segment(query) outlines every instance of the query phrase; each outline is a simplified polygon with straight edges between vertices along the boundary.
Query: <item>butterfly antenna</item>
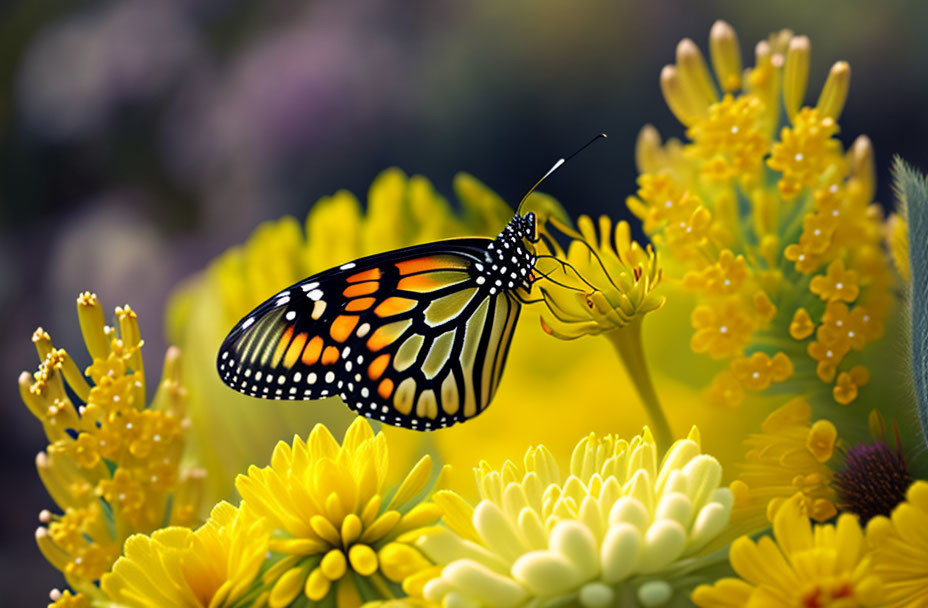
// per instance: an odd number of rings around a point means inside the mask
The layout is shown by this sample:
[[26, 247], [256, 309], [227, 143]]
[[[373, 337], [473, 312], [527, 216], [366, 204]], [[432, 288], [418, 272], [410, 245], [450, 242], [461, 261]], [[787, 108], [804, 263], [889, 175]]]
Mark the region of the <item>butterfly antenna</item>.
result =
[[596, 292], [597, 288], [584, 278], [582, 274], [571, 264], [553, 255], [544, 254], [536, 256], [536, 260], [550, 259], [560, 265], [563, 272], [567, 275], [567, 269], [571, 270], [577, 277], [581, 281], [588, 286], [592, 290]]
[[556, 280], [550, 277], [550, 273], [545, 273], [535, 268], [534, 272], [543, 278], [549, 281], [554, 284], [567, 289], [581, 293], [587, 293], [582, 289], [567, 285]]
[[531, 188], [522, 198], [517, 208], [517, 215], [527, 199], [547, 177], [548, 177], [564, 164], [598, 140], [607, 138], [606, 133], [600, 133], [578, 149], [566, 157], [559, 159]]

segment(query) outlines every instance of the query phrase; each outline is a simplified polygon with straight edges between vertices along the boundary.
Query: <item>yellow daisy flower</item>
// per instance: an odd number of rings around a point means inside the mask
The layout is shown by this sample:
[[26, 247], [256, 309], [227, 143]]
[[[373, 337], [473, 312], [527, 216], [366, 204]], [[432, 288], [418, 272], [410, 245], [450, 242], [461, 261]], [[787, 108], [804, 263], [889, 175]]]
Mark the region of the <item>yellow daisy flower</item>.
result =
[[869, 522], [866, 530], [867, 540], [871, 548], [874, 570], [881, 578], [886, 592], [885, 605], [900, 608], [928, 604], [928, 482], [919, 480], [908, 489], [905, 502], [897, 506], [890, 517], [879, 516]]
[[432, 564], [405, 540], [415, 538], [419, 529], [438, 520], [441, 512], [436, 505], [417, 500], [425, 491], [431, 469], [431, 457], [425, 456], [416, 464], [397, 488], [387, 487], [389, 453], [386, 436], [381, 433], [375, 435], [366, 419], [357, 418], [348, 429], [340, 446], [324, 425], [316, 425], [306, 442], [295, 436], [291, 446], [281, 441], [273, 452], [270, 467], [250, 467], [248, 474], [237, 477], [236, 486], [246, 505], [268, 521], [275, 532], [269, 550], [284, 556], [261, 576], [271, 588], [267, 604], [273, 608], [285, 607], [302, 595], [316, 603], [332, 597], [339, 608], [358, 606], [365, 600], [389, 598], [403, 595], [399, 582]]
[[[166, 524], [189, 526], [197, 521], [203, 474], [201, 470], [184, 468], [181, 463], [186, 441], [185, 394], [179, 380], [180, 356], [176, 347], [167, 351], [162, 379], [152, 403], [146, 406], [142, 344], [136, 314], [128, 306], [116, 308], [117, 327], [105, 326], [103, 309], [94, 294], [82, 293], [77, 301], [79, 323], [92, 364], [82, 373], [68, 352], [54, 347], [48, 333], [39, 327], [32, 337], [42, 363], [35, 374], [23, 373], [18, 380], [23, 401], [42, 424], [50, 445], [35, 458], [39, 474], [52, 499], [63, 511], [62, 515], [44, 511], [39, 515], [43, 526], [36, 531], [37, 544], [48, 561], [63, 572], [70, 585], [90, 598], [99, 594], [94, 584], [119, 556], [123, 541], [133, 533], [151, 531]], [[71, 596], [62, 595], [66, 606]], [[69, 394], [80, 400], [75, 404]]]
[[165, 527], [148, 536], [143, 534], [132, 535], [125, 543], [123, 554], [102, 578], [101, 587], [107, 598], [117, 605], [129, 608], [160, 608], [166, 606], [182, 608], [217, 608], [236, 605], [259, 605], [266, 601], [268, 592], [254, 583], [267, 556], [269, 526], [245, 507], [238, 508], [223, 502], [214, 507], [207, 522], [195, 531], [181, 527]]
[[[710, 32], [710, 52], [715, 80], [697, 46], [688, 38], [678, 44], [675, 64], [664, 67], [660, 78], [665, 101], [686, 129], [687, 143], [671, 139], [663, 145], [655, 128], [646, 126], [637, 142], [638, 192], [626, 202], [660, 252], [667, 277], [697, 296], [692, 318], [692, 350], [726, 362], [707, 394], [732, 406], [749, 393], [810, 376], [828, 385], [834, 401], [845, 405], [856, 399], [868, 376], [860, 363], [868, 345], [882, 335], [882, 323], [895, 301], [888, 257], [881, 246], [885, 231], [880, 207], [873, 202], [875, 172], [871, 142], [862, 135], [846, 152], [837, 138], [838, 120], [849, 88], [850, 68], [844, 61], [834, 64], [814, 107], [804, 105], [810, 62], [810, 40], [784, 31], [756, 45], [756, 65], [741, 73], [742, 59], [734, 29], [720, 20]], [[744, 365], [758, 355], [780, 364], [768, 373], [758, 360], [749, 368]]]
[[773, 538], [765, 536], [755, 541], [746, 536], [740, 537], [732, 544], [729, 555], [731, 566], [741, 578], [724, 578], [711, 585], [702, 585], [693, 590], [692, 599], [698, 606], [707, 608], [762, 607], [777, 608], [812, 607], [851, 608], [883, 605], [884, 587], [868, 552], [863, 532], [853, 514], [840, 515], [835, 524], [812, 525], [804, 508], [804, 497], [797, 494], [782, 504], [773, 517]]
[[480, 501], [474, 507], [454, 492], [440, 491], [433, 499], [444, 509], [443, 521], [449, 529], [438, 528], [416, 541], [418, 547], [442, 567], [425, 570], [403, 582], [409, 594], [446, 606], [515, 606], [546, 601], [593, 606], [607, 606], [630, 601], [646, 606], [664, 605], [678, 592], [686, 593], [701, 578], [698, 570], [725, 558], [701, 553], [704, 547], [727, 527], [732, 503], [731, 492], [719, 486], [723, 469], [715, 458], [702, 454], [695, 426], [687, 438], [675, 442], [661, 459], [655, 441], [647, 429], [629, 442], [610, 435], [599, 438], [593, 433], [576, 444], [566, 475], [561, 474], [557, 461], [545, 447], [529, 448], [521, 466], [508, 460], [499, 471], [482, 462], [476, 470]]

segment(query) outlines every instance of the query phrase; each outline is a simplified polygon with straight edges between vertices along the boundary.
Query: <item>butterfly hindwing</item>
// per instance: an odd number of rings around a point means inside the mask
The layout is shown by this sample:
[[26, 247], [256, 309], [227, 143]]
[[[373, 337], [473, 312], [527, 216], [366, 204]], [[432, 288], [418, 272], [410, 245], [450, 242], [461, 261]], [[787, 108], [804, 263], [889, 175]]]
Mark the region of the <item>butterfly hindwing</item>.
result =
[[255, 309], [234, 328], [221, 347], [217, 364], [223, 381], [243, 394], [272, 399], [315, 399], [338, 394], [352, 408], [369, 417], [391, 424], [421, 430], [440, 428], [480, 414], [492, 397], [500, 378], [521, 304], [509, 291], [492, 288], [476, 269], [481, 269], [490, 240], [475, 238], [438, 242], [367, 257], [311, 277], [284, 290]]

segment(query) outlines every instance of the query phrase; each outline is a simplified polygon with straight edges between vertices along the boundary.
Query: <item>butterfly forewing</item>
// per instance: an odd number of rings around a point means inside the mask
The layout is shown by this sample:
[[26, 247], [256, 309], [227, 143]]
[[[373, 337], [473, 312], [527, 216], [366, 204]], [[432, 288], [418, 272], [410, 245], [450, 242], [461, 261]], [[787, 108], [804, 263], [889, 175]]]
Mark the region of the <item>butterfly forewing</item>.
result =
[[230, 333], [219, 351], [218, 368], [224, 382], [244, 394], [271, 399], [315, 399], [338, 394], [353, 410], [389, 424], [421, 430], [440, 428], [478, 415], [491, 400], [501, 376], [520, 305], [511, 291], [494, 287], [481, 274], [491, 239], [461, 239], [423, 245], [364, 258], [309, 278], [277, 294], [244, 318]]

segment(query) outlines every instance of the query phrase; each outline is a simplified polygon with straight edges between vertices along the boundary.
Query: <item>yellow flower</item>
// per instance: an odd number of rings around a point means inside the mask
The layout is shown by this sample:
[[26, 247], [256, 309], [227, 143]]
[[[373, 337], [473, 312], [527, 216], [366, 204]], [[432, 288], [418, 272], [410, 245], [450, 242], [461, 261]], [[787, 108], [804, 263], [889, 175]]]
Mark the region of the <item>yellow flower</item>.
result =
[[734, 509], [735, 519], [745, 526], [743, 532], [753, 531], [762, 528], [766, 513], [772, 513], [783, 501], [799, 492], [805, 510], [813, 519], [822, 522], [834, 517], [837, 512], [835, 505], [837, 498], [832, 483], [834, 474], [828, 464], [833, 457], [837, 440], [837, 430], [829, 420], [811, 421], [811, 410], [807, 401], [797, 397], [771, 413], [764, 422], [761, 433], [749, 435], [745, 441], [747, 450], [737, 478], [730, 486], [735, 499]]
[[56, 589], [50, 593], [51, 604], [48, 604], [48, 608], [91, 608], [91, 602], [89, 598], [83, 594], [79, 593], [72, 595], [68, 589], [62, 592]]
[[[857, 397], [860, 384], [843, 375], [852, 365], [846, 361], [847, 350], [823, 342], [816, 329], [832, 330], [821, 302], [846, 304], [851, 314], [867, 318], [872, 330], [857, 334], [853, 350], [862, 350], [882, 334], [882, 322], [895, 300], [888, 258], [882, 247], [885, 230], [879, 206], [873, 202], [875, 170], [871, 143], [860, 136], [846, 153], [837, 137], [839, 116], [848, 92], [850, 69], [844, 61], [834, 64], [814, 107], [803, 105], [809, 72], [810, 40], [784, 31], [756, 45], [756, 65], [741, 74], [741, 56], [736, 35], [728, 24], [718, 21], [709, 35], [714, 78], [697, 46], [688, 39], [678, 44], [676, 62], [661, 71], [661, 85], [666, 102], [686, 129], [687, 143], [671, 140], [664, 145], [654, 127], [644, 127], [637, 143], [638, 193], [626, 202], [660, 252], [667, 277], [698, 296], [693, 314], [692, 351], [727, 361], [709, 393], [719, 394], [719, 386], [731, 384], [731, 371], [744, 390], [726, 390], [729, 401], [748, 391], [766, 391], [772, 382], [754, 382], [737, 371], [755, 354], [789, 360], [777, 382], [799, 383], [813, 377], [833, 387], [834, 400], [845, 405]], [[815, 387], [797, 386], [794, 392], [813, 392]]]
[[[626, 222], [617, 223], [613, 234], [612, 221], [604, 216], [600, 217], [598, 231], [589, 217], [583, 215], [577, 220], [578, 232], [555, 218], [542, 216], [541, 239], [536, 248], [539, 261], [535, 269], [541, 279], [538, 288], [546, 308], [541, 314], [541, 326], [546, 333], [563, 340], [570, 340], [589, 335], [603, 335], [610, 341], [627, 371], [649, 416], [660, 444], [666, 448], [672, 440], [672, 431], [659, 402], [644, 358], [641, 331], [643, 316], [662, 307], [666, 298], [653, 292], [662, 278], [657, 256], [650, 245], [643, 249], [631, 239], [630, 228]], [[550, 230], [549, 224], [571, 239], [567, 252], [563, 250]]]
[[[54, 347], [47, 332], [39, 328], [32, 337], [42, 363], [35, 374], [22, 373], [19, 383], [22, 399], [43, 426], [50, 444], [36, 459], [39, 474], [53, 500], [64, 512], [60, 516], [44, 510], [39, 516], [44, 525], [35, 532], [38, 545], [48, 561], [63, 572], [70, 585], [91, 598], [99, 594], [94, 584], [118, 557], [124, 540], [135, 532], [149, 532], [167, 523], [189, 527], [197, 520], [203, 472], [184, 468], [181, 463], [185, 447], [185, 394], [179, 380], [179, 350], [171, 348], [166, 356], [162, 380], [151, 404], [146, 408], [142, 345], [136, 315], [128, 306], [116, 308], [117, 328], [105, 326], [103, 310], [94, 294], [84, 293], [77, 299], [78, 319], [92, 363], [82, 374], [69, 353]], [[80, 400], [72, 403], [72, 394]]]
[[315, 603], [333, 597], [337, 607], [359, 606], [363, 600], [390, 598], [400, 593], [398, 582], [431, 565], [406, 539], [415, 538], [417, 530], [438, 520], [440, 511], [437, 505], [416, 500], [424, 491], [431, 471], [431, 458], [425, 455], [413, 468], [395, 491], [387, 486], [389, 454], [386, 435], [373, 433], [366, 419], [357, 418], [347, 431], [340, 446], [324, 425], [316, 425], [306, 442], [295, 436], [292, 446], [281, 441], [274, 450], [269, 468], [250, 467], [248, 474], [237, 477], [236, 486], [246, 505], [268, 521], [276, 532], [269, 549], [285, 556], [261, 576], [271, 588], [267, 604], [273, 608], [286, 606], [302, 595]]
[[732, 545], [730, 551], [731, 566], [741, 579], [721, 579], [712, 586], [704, 585], [696, 588], [691, 599], [699, 606], [707, 608], [733, 608], [737, 606], [781, 608], [803, 607], [842, 608], [881, 606], [885, 590], [868, 553], [863, 532], [853, 515], [843, 513], [834, 525], [812, 525], [805, 510], [803, 495], [796, 494], [777, 509], [773, 518], [773, 539], [766, 535], [756, 542], [745, 536], [738, 538]]
[[694, 427], [687, 439], [678, 440], [660, 460], [657, 447], [648, 429], [628, 442], [611, 435], [599, 438], [592, 433], [576, 445], [566, 475], [562, 476], [554, 456], [543, 446], [527, 450], [521, 467], [508, 460], [498, 472], [483, 461], [476, 470], [481, 501], [473, 507], [453, 491], [438, 492], [434, 499], [444, 510], [443, 521], [450, 530], [439, 528], [420, 538], [416, 544], [443, 568], [425, 571], [406, 580], [404, 585], [411, 594], [445, 606], [516, 606], [545, 600], [589, 606], [611, 606], [621, 598], [634, 598], [642, 605], [660, 605], [687, 585], [676, 580], [685, 572], [696, 581], [698, 569], [716, 559], [702, 554], [702, 549], [727, 527], [732, 500], [729, 490], [719, 487], [723, 469], [715, 458], [701, 453], [698, 431]]
[[703, 305], [695, 308], [692, 314], [692, 324], [695, 331], [690, 342], [692, 350], [697, 353], [707, 353], [714, 358], [727, 358], [740, 353], [747, 344], [753, 331], [753, 324], [750, 316], [744, 312], [736, 302], [728, 301], [715, 307]]
[[792, 364], [787, 356], [782, 353], [778, 353], [772, 358], [762, 352], [756, 352], [749, 357], [741, 357], [732, 361], [731, 368], [734, 377], [740, 381], [742, 385], [752, 390], [764, 390], [773, 382], [782, 382], [791, 376], [793, 372]]
[[108, 598], [117, 605], [134, 608], [159, 608], [165, 606], [189, 608], [215, 608], [236, 605], [248, 598], [257, 605], [268, 595], [255, 584], [256, 578], [265, 560], [268, 548], [268, 525], [245, 507], [238, 508], [223, 502], [214, 507], [207, 522], [195, 531], [181, 527], [168, 527], [155, 531], [151, 536], [136, 534], [126, 540], [124, 554], [102, 578], [101, 587]]
[[[555, 256], [556, 260], [545, 260], [537, 267], [542, 277], [538, 285], [550, 309], [542, 312], [542, 323], [547, 332], [563, 339], [572, 339], [586, 335], [594, 335], [621, 330], [640, 321], [642, 316], [660, 308], [665, 299], [653, 292], [660, 282], [661, 272], [657, 257], [650, 245], [644, 249], [631, 239], [629, 224], [619, 221], [613, 232], [612, 222], [605, 216], [600, 217], [598, 231], [590, 217], [582, 216], [577, 220], [578, 232], [554, 218], [548, 218], [540, 230], [544, 238], [536, 248], [539, 256]], [[566, 254], [547, 228], [548, 223], [572, 239]], [[545, 276], [556, 279], [565, 286], [544, 281]]]
[[237, 321], [270, 295], [312, 274], [372, 253], [450, 237], [496, 234], [512, 215], [505, 203], [469, 175], [457, 175], [454, 186], [461, 204], [457, 213], [423, 176], [407, 177], [396, 168], [382, 172], [370, 186], [365, 213], [356, 197], [344, 190], [319, 200], [311, 209], [302, 228], [296, 219], [288, 217], [259, 226], [244, 245], [228, 251], [174, 294], [169, 305], [167, 324], [170, 339], [185, 351], [184, 374], [189, 392], [189, 413], [199, 449], [196, 460], [210, 471], [209, 497], [214, 501], [233, 497], [232, 479], [253, 463], [262, 461], [281, 437], [290, 437], [295, 429], [307, 429], [319, 421], [336, 431], [344, 430], [354, 415], [335, 398], [299, 407], [260, 402], [225, 388], [215, 371], [215, 357], [223, 338]]
[[866, 530], [867, 540], [872, 552], [873, 570], [881, 577], [886, 593], [886, 605], [900, 608], [925, 604], [928, 600], [928, 481], [917, 481], [908, 489], [906, 501], [895, 508], [890, 517], [876, 517], [869, 522]]

